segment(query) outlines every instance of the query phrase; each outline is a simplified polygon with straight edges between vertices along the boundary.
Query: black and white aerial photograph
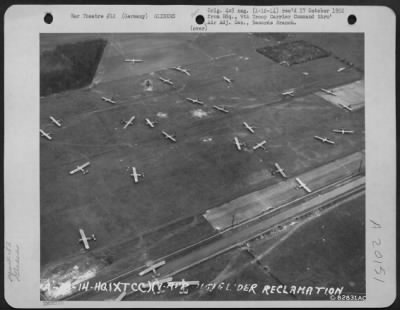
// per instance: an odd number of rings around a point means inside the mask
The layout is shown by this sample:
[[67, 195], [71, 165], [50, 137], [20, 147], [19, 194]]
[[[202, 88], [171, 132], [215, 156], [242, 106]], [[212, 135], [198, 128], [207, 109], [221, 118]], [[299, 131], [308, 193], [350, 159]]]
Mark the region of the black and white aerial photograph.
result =
[[238, 33], [40, 33], [40, 130], [37, 137], [40, 144], [40, 289], [40, 300], [46, 301], [225, 301], [365, 300], [366, 290], [364, 49], [364, 33]]

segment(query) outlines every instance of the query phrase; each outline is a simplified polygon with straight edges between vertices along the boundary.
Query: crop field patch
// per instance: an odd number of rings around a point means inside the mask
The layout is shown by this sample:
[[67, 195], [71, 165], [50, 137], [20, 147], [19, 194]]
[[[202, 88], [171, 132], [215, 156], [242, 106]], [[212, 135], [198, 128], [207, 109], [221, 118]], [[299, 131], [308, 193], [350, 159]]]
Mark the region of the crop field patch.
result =
[[256, 49], [257, 52], [273, 60], [278, 63], [285, 62], [289, 65], [298, 64], [329, 56], [330, 53], [321, 48], [314, 45], [305, 41], [299, 40], [301, 41], [296, 41], [284, 43], [273, 46], [268, 46], [261, 48]]
[[[364, 96], [363, 73], [350, 67], [338, 72], [345, 63], [336, 56], [358, 63], [363, 63], [363, 44], [351, 45], [352, 49], [338, 48], [352, 42], [351, 38], [334, 37], [339, 47], [329, 41], [330, 36], [280, 33], [256, 34], [241, 33], [227, 35], [105, 34], [95, 38], [107, 40], [107, 46], [102, 54], [93, 82], [90, 86], [56, 93], [40, 98], [40, 128], [51, 134], [52, 141], [40, 137], [40, 197], [41, 271], [44, 277], [60, 270], [68, 271], [90, 257], [98, 268], [93, 280], [106, 280], [167, 255], [214, 235], [220, 241], [216, 227], [227, 227], [258, 214], [287, 196], [276, 195], [273, 201], [255, 192], [284, 182], [281, 178], [272, 175], [275, 161], [279, 163], [291, 178], [365, 148], [365, 121], [362, 107]], [[244, 249], [236, 258], [237, 248], [233, 254], [206, 262], [182, 275], [206, 283], [214, 279], [240, 283], [279, 283]], [[287, 298], [249, 294], [233, 294], [228, 291], [224, 294], [208, 292], [184, 298], [190, 300], [258, 299]], [[286, 259], [281, 245], [265, 262], [283, 280], [296, 280], [280, 270], [279, 258]], [[89, 254], [78, 242], [80, 227], [88, 234], [96, 233], [97, 241], [91, 243]], [[74, 42], [69, 36], [60, 36], [41, 43], [48, 47], [56, 46], [55, 39], [64, 44]], [[89, 173], [69, 175], [69, 171], [86, 162], [90, 162]], [[130, 175], [133, 165], [146, 176], [136, 185]], [[315, 140], [313, 135], [326, 135], [337, 143], [332, 147]], [[195, 259], [206, 252], [189, 253], [188, 249], [167, 260], [172, 261], [188, 253], [188, 260]], [[150, 299], [155, 298], [180, 299], [179, 293], [173, 296], [159, 295], [138, 297], [135, 293], [129, 298]], [[333, 127], [355, 130], [353, 135], [331, 135]], [[352, 114], [331, 102], [339, 99], [353, 108]], [[247, 145], [239, 152], [234, 145], [234, 136]], [[177, 144], [165, 139], [161, 131], [176, 135]], [[212, 215], [225, 204], [218, 221], [209, 222]], [[294, 98], [283, 96], [282, 92], [293, 87], [296, 91]], [[121, 120], [127, 121], [132, 115], [136, 118], [132, 125], [124, 129]], [[143, 63], [133, 64], [123, 61], [132, 57], [143, 59]], [[50, 116], [64, 121], [60, 129], [51, 122]], [[266, 150], [252, 148], [263, 140], [267, 141]], [[193, 104], [186, 98], [199, 98], [205, 105]], [[145, 124], [146, 117], [157, 123], [153, 129]], [[254, 134], [244, 127], [244, 121], [256, 128]], [[332, 90], [336, 96], [318, 91], [322, 88]], [[190, 75], [174, 69], [177, 65], [189, 71]], [[160, 77], [171, 79], [173, 86], [162, 82]], [[101, 97], [114, 98], [115, 104], [108, 103]], [[282, 61], [298, 65], [291, 67], [280, 65]], [[214, 106], [227, 108], [228, 113], [223, 113]], [[295, 183], [286, 183], [289, 190], [294, 190]], [[326, 278], [333, 279], [332, 274], [325, 272]], [[84, 294], [77, 299], [94, 297]], [[206, 243], [206, 251], [214, 251]], [[293, 264], [307, 263], [303, 259]], [[358, 278], [348, 278], [359, 284]], [[230, 84], [224, 77], [232, 79]]]
[[331, 89], [335, 95], [333, 96], [329, 94], [320, 91], [315, 94], [329, 102], [341, 108], [347, 106], [353, 111], [360, 109], [364, 107], [365, 100], [364, 91], [364, 80], [360, 80], [348, 84], [342, 85], [336, 88]]
[[[293, 234], [261, 259], [260, 263], [270, 268], [272, 274], [283, 283], [290, 283], [294, 285], [307, 285], [313, 283], [318, 286], [344, 286], [344, 292], [351, 292], [355, 294], [361, 294], [365, 292], [365, 208], [365, 196], [362, 195], [316, 217], [302, 226]], [[268, 250], [267, 242], [264, 246], [253, 247], [254, 254], [259, 255]], [[307, 299], [311, 296], [297, 295], [297, 299]], [[324, 299], [326, 295], [317, 296], [313, 297]], [[296, 253], [297, 259], [293, 260], [293, 253]]]

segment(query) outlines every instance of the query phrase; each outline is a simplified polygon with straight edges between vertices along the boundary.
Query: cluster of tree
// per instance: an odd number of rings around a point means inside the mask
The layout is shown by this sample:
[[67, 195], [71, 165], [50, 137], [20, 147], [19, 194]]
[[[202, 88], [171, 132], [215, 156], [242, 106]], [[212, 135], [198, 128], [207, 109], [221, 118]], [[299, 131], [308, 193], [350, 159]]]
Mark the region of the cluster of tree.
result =
[[313, 45], [305, 41], [299, 40], [301, 41], [293, 41], [266, 47], [256, 49], [257, 52], [279, 63], [283, 61], [288, 63], [289, 65], [298, 64], [313, 60], [320, 58], [329, 56], [330, 53], [319, 47]]
[[44, 51], [40, 56], [40, 96], [46, 96], [55, 93], [71, 89], [81, 88], [90, 84], [93, 78], [107, 42], [107, 41], [100, 39], [85, 41], [60, 45], [53, 50], [49, 51]]

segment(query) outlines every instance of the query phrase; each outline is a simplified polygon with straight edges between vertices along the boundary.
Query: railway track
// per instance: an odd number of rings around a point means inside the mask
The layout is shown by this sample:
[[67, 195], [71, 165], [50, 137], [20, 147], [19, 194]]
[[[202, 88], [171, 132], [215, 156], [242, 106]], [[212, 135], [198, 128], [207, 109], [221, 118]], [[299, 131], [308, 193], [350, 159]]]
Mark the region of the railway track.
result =
[[[215, 235], [189, 246], [174, 252], [155, 260], [155, 262], [163, 260], [167, 261], [166, 265], [159, 269], [161, 274], [160, 278], [170, 277], [246, 243], [279, 227], [307, 216], [318, 210], [326, 209], [337, 205], [357, 195], [362, 194], [365, 190], [365, 177], [361, 175], [354, 175], [342, 179], [333, 183], [322, 187], [307, 195], [283, 205], [277, 207], [270, 211], [226, 229]], [[138, 266], [105, 282], [144, 282], [152, 280], [150, 276], [138, 277], [137, 272], [147, 266]], [[64, 299], [65, 300], [102, 300], [114, 297], [111, 293], [97, 292], [90, 288], [89, 290], [79, 292]], [[127, 297], [135, 292], [129, 291]]]

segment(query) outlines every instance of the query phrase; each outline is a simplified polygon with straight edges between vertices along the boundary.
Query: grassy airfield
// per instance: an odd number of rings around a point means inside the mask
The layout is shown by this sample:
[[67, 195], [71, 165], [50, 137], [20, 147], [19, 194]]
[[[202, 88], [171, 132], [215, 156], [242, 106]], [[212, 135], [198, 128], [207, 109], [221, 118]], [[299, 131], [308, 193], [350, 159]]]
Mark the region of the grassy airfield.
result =
[[[200, 215], [238, 197], [280, 182], [281, 178], [270, 175], [273, 163], [278, 162], [292, 177], [350, 154], [364, 149], [364, 108], [349, 112], [315, 94], [322, 88], [329, 89], [363, 79], [363, 37], [359, 35], [332, 35], [335, 45], [330, 41], [331, 35], [291, 34], [284, 38], [285, 42], [304, 40], [329, 52], [328, 56], [291, 66], [281, 65], [257, 52], [258, 48], [277, 45], [277, 40], [247, 34], [234, 34], [98, 35], [94, 37], [109, 40], [92, 83], [87, 87], [42, 97], [40, 118], [41, 128], [52, 133], [52, 142], [41, 138], [41, 263], [44, 270], [68, 260], [80, 260], [87, 255], [93, 258], [111, 256], [111, 272], [118, 272], [118, 261], [129, 257], [139, 264], [216, 233]], [[87, 234], [96, 233], [97, 241], [91, 244], [91, 252], [83, 253], [78, 241], [78, 228], [83, 228]], [[71, 176], [67, 172], [87, 161], [91, 162], [88, 175], [76, 174]], [[134, 184], [128, 170], [132, 165], [145, 174], [138, 184]], [[313, 139], [314, 135], [326, 136], [336, 141], [334, 146], [321, 143]], [[332, 133], [333, 128], [345, 128], [354, 130], [356, 134], [343, 136]], [[64, 119], [62, 128], [57, 128], [49, 123], [49, 115]], [[42, 48], [46, 49], [55, 44], [55, 38], [50, 36], [41, 39]], [[248, 145], [239, 153], [232, 142], [235, 136]], [[172, 143], [161, 135], [161, 129], [176, 135], [177, 143]], [[123, 129], [120, 121], [129, 119], [132, 115], [136, 116], [133, 126]], [[291, 88], [296, 88], [295, 97], [284, 98], [280, 93]], [[267, 139], [266, 150], [252, 150], [253, 145]], [[133, 57], [142, 59], [146, 62], [131, 65], [122, 60]], [[190, 70], [190, 76], [169, 68], [178, 65]], [[257, 127], [254, 135], [244, 128], [243, 121]], [[145, 125], [144, 117], [157, 121], [155, 129]], [[205, 105], [191, 104], [186, 97], [200, 98]], [[101, 100], [102, 96], [113, 97], [117, 104], [113, 105]], [[347, 65], [343, 58], [355, 65], [339, 73], [337, 69]], [[174, 83], [173, 87], [160, 81], [159, 76], [171, 79]], [[213, 105], [224, 106], [230, 113], [220, 113]], [[224, 75], [234, 80], [231, 86], [222, 79]], [[61, 43], [78, 39], [60, 36]], [[144, 84], [150, 80], [150, 88]], [[132, 252], [124, 244], [131, 246]]]

